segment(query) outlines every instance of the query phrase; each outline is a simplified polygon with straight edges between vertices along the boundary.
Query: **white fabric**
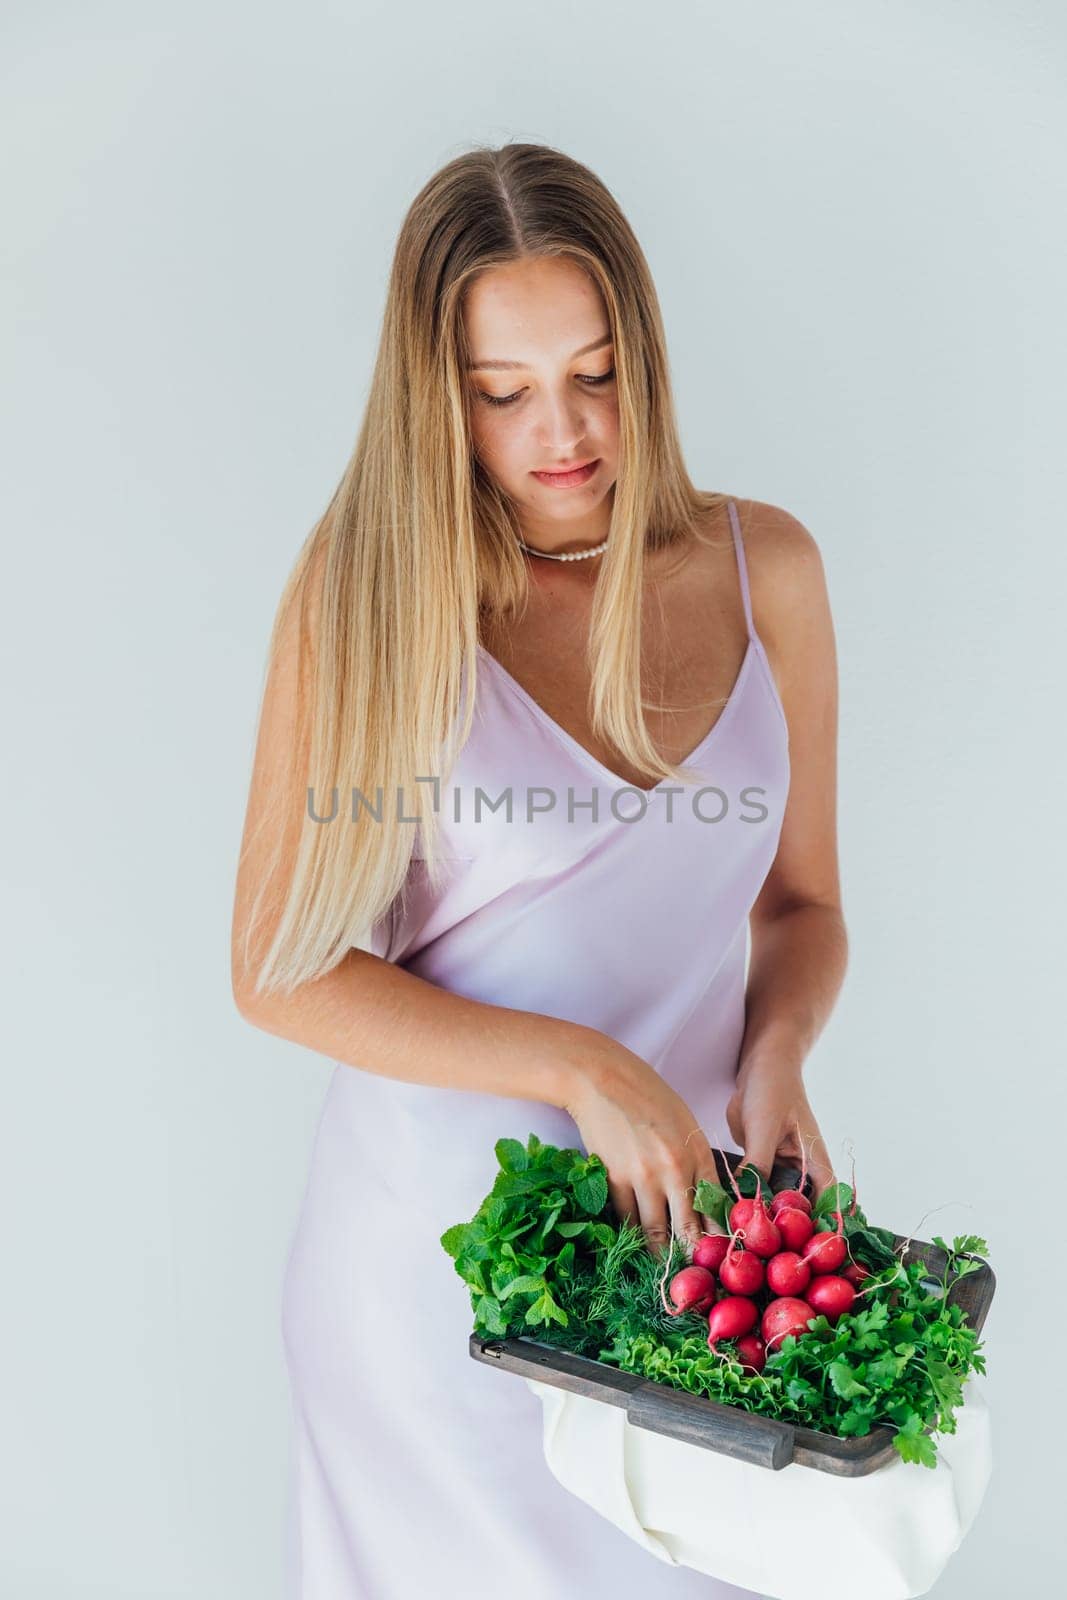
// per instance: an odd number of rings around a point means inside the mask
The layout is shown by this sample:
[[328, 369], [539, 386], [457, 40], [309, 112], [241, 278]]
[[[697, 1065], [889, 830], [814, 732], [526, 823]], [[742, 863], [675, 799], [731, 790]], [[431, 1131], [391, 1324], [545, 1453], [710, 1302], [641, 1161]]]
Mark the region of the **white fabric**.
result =
[[544, 1455], [556, 1480], [661, 1561], [697, 1570], [778, 1600], [906, 1600], [928, 1593], [971, 1526], [993, 1471], [991, 1422], [980, 1379], [972, 1374], [964, 1388], [965, 1403], [955, 1412], [956, 1433], [936, 1435], [937, 1463], [933, 1470], [898, 1458], [869, 1474], [847, 1479], [796, 1463], [775, 1471], [631, 1425], [623, 1409], [534, 1380], [525, 1380], [542, 1402]]

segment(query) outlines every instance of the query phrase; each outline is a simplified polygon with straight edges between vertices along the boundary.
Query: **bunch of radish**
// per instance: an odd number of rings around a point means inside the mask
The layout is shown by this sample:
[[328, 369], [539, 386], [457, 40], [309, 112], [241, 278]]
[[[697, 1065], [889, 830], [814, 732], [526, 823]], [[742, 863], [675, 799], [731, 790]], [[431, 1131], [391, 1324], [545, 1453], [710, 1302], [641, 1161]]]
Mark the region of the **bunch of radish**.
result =
[[800, 1190], [786, 1189], [775, 1193], [768, 1204], [762, 1197], [737, 1199], [729, 1211], [730, 1234], [705, 1234], [693, 1248], [692, 1263], [673, 1275], [668, 1286], [670, 1315], [692, 1312], [708, 1314], [708, 1346], [714, 1351], [722, 1340], [736, 1341], [738, 1358], [745, 1371], [758, 1373], [788, 1334], [803, 1335], [810, 1320], [822, 1313], [832, 1325], [853, 1306], [859, 1285], [871, 1274], [848, 1256], [841, 1212], [832, 1212], [837, 1231], [816, 1231], [809, 1200]]

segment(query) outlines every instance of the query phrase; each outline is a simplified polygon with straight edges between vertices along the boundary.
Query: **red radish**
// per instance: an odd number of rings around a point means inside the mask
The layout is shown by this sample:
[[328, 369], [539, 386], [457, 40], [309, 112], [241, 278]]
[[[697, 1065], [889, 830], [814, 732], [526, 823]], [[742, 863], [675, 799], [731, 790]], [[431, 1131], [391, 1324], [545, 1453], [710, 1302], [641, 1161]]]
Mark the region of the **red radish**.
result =
[[803, 1252], [803, 1259], [808, 1262], [814, 1275], [835, 1273], [844, 1262], [847, 1254], [846, 1242], [842, 1236], [826, 1232], [819, 1232], [811, 1237]]
[[847, 1245], [844, 1235], [844, 1220], [841, 1211], [835, 1211], [830, 1214], [836, 1219], [836, 1233], [820, 1232], [812, 1237], [804, 1248], [804, 1258], [808, 1260], [814, 1274], [834, 1273], [843, 1265], [848, 1253]]
[[708, 1346], [714, 1348], [718, 1340], [738, 1338], [754, 1330], [759, 1317], [757, 1306], [753, 1300], [739, 1296], [728, 1296], [719, 1300], [712, 1308], [709, 1315]]
[[778, 1227], [771, 1219], [763, 1201], [759, 1199], [743, 1199], [736, 1202], [728, 1215], [732, 1231], [741, 1233], [746, 1248], [762, 1258], [768, 1258], [779, 1251], [782, 1240]]
[[730, 1247], [729, 1234], [705, 1234], [694, 1245], [692, 1255], [692, 1263], [713, 1272], [717, 1272]]
[[715, 1278], [705, 1267], [689, 1265], [677, 1272], [670, 1280], [668, 1291], [675, 1310], [666, 1307], [669, 1315], [678, 1315], [686, 1311], [702, 1312], [712, 1305], [716, 1289]]
[[767, 1287], [777, 1296], [790, 1297], [802, 1297], [812, 1277], [810, 1265], [795, 1251], [781, 1251], [767, 1263], [766, 1274]]
[[754, 1198], [743, 1198], [736, 1201], [731, 1208], [728, 1215], [729, 1226], [733, 1232], [748, 1225], [752, 1214], [758, 1203]]
[[784, 1248], [793, 1251], [802, 1251], [815, 1230], [815, 1224], [807, 1213], [795, 1207], [781, 1207], [775, 1218], [775, 1222], [781, 1235]]
[[816, 1314], [804, 1298], [783, 1297], [773, 1300], [764, 1310], [761, 1322], [761, 1331], [768, 1353], [790, 1334], [800, 1337], [807, 1331], [807, 1324]]
[[797, 1189], [783, 1189], [774, 1194], [770, 1203], [770, 1212], [772, 1219], [777, 1222], [779, 1212], [785, 1209], [795, 1209], [800, 1210], [809, 1215], [811, 1211], [811, 1202], [809, 1198]]
[[765, 1269], [763, 1260], [750, 1250], [735, 1248], [726, 1255], [719, 1270], [719, 1280], [728, 1293], [747, 1296], [755, 1294], [765, 1286]]
[[816, 1313], [824, 1315], [831, 1324], [835, 1324], [839, 1317], [850, 1310], [856, 1297], [856, 1289], [845, 1277], [830, 1274], [816, 1277], [807, 1290], [806, 1297]]
[[753, 1333], [737, 1339], [737, 1348], [738, 1358], [744, 1370], [759, 1374], [765, 1366], [766, 1357], [765, 1346], [757, 1334]]
[[861, 1286], [863, 1282], [871, 1276], [870, 1271], [858, 1262], [852, 1261], [842, 1268], [840, 1275], [857, 1287]]

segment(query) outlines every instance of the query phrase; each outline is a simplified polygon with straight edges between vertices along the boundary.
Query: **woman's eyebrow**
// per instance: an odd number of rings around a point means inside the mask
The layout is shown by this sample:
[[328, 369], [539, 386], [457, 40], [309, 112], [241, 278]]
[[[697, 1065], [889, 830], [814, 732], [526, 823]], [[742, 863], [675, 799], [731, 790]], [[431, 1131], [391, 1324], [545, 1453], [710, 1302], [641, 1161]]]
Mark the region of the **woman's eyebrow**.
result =
[[[467, 364], [467, 371], [486, 370], [528, 370], [529, 364], [523, 362], [493, 359], [488, 359], [483, 361], [472, 361]], [[584, 355], [603, 348], [613, 342], [610, 333], [599, 337], [591, 343], [574, 352], [571, 359]]]

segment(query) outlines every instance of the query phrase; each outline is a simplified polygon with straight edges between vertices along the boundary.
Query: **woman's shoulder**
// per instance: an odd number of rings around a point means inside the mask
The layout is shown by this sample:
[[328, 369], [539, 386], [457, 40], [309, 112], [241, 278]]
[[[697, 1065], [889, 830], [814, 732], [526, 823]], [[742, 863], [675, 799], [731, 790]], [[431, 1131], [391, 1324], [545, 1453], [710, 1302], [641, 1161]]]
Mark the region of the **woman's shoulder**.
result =
[[769, 575], [792, 566], [800, 567], [820, 559], [819, 546], [810, 529], [795, 515], [783, 507], [766, 502], [730, 496], [736, 506], [748, 563], [768, 569]]
[[[828, 637], [832, 629], [826, 577], [820, 546], [810, 529], [795, 514], [776, 504], [732, 496], [738, 515], [755, 630], [780, 681], [786, 663], [808, 648], [814, 638], [823, 656], [829, 649]], [[727, 503], [723, 501], [720, 512], [712, 516], [712, 523], [732, 543]]]
[[754, 612], [774, 621], [818, 598], [825, 588], [825, 575], [822, 553], [813, 532], [794, 514], [778, 504], [735, 498]]

